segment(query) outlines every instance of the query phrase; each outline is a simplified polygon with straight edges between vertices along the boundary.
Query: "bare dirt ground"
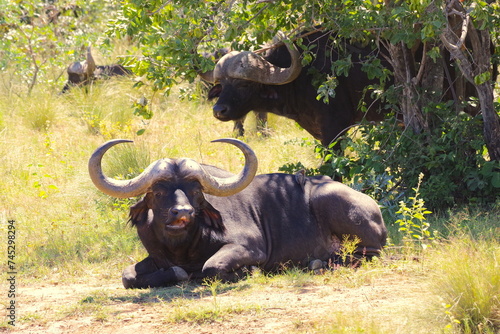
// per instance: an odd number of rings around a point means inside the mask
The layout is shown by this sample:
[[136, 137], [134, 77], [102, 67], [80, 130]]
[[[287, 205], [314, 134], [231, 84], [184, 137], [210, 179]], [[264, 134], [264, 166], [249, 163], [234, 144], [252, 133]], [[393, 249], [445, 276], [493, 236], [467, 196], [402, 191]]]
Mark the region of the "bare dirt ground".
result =
[[[374, 332], [379, 333], [429, 333], [428, 322], [421, 317], [435, 298], [426, 289], [425, 281], [417, 275], [386, 271], [382, 275], [372, 276], [365, 281], [357, 281], [356, 276], [340, 280], [331, 280], [326, 276], [304, 284], [278, 282], [263, 284], [247, 284], [243, 282], [226, 286], [214, 296], [209, 288], [191, 284], [184, 287], [173, 287], [168, 289], [124, 290], [119, 279], [95, 280], [85, 283], [65, 284], [54, 282], [18, 287], [16, 325], [0, 329], [7, 332], [34, 333], [173, 333], [183, 334], [204, 333], [309, 333], [324, 332], [324, 328], [330, 328], [330, 333]], [[196, 315], [205, 319], [195, 319]]]

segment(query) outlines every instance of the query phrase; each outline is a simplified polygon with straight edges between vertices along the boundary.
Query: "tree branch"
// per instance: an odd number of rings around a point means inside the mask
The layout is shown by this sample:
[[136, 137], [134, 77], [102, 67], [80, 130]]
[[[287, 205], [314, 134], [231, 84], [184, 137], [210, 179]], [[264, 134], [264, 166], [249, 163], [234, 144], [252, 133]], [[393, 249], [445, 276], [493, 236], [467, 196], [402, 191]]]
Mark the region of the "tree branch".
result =
[[427, 44], [425, 41], [424, 43], [422, 55], [422, 59], [420, 63], [419, 72], [418, 70], [417, 76], [412, 79], [412, 83], [417, 86], [422, 79], [424, 73], [424, 69], [426, 65], [427, 55], [426, 56], [427, 50]]
[[[442, 36], [442, 40], [447, 46], [447, 48], [453, 48], [451, 49], [461, 50], [462, 47], [465, 42], [468, 32], [468, 28], [470, 21], [470, 15], [467, 13], [461, 13], [454, 9], [450, 12], [446, 12], [447, 16], [456, 15], [461, 16], [462, 18], [462, 22], [461, 35], [456, 44], [451, 43], [447, 39], [443, 41], [443, 34], [440, 36]], [[450, 32], [451, 30], [449, 26], [446, 29], [446, 31]]]
[[154, 15], [158, 13], [166, 6], [170, 3], [172, 2], [170, 1], [168, 1], [164, 3], [156, 10], [147, 14], [149, 16], [150, 16]]

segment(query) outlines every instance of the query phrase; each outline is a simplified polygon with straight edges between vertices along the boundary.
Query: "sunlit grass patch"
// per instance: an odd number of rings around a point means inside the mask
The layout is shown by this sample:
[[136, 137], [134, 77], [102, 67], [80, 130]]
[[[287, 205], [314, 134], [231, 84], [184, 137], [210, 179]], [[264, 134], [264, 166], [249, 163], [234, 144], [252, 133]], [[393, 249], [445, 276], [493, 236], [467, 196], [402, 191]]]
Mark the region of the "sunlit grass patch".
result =
[[110, 300], [108, 294], [104, 291], [99, 290], [90, 294], [83, 298], [77, 303], [69, 306], [65, 309], [60, 312], [60, 316], [64, 318], [69, 317], [74, 317], [91, 316], [94, 321], [104, 322], [109, 318], [111, 310], [110, 306], [109, 308]]
[[220, 297], [220, 294], [227, 294], [234, 290], [238, 294], [237, 284], [224, 283], [217, 279], [210, 278], [205, 280], [202, 288], [198, 290], [200, 293], [200, 297], [204, 297], [203, 301], [194, 303], [194, 301], [183, 298], [176, 298], [169, 305], [175, 306], [169, 317], [169, 321], [176, 322], [185, 322], [204, 323], [208, 322], [221, 321], [231, 316], [246, 313], [253, 313], [261, 311], [261, 306], [255, 303], [240, 303], [228, 302], [224, 299]]
[[356, 312], [337, 312], [333, 311], [329, 318], [325, 319], [309, 321], [301, 321], [296, 323], [296, 333], [303, 333], [330, 334], [349, 334], [353, 333], [376, 334], [391, 334], [397, 332], [395, 329], [384, 329], [383, 327], [375, 316], [368, 314], [360, 314]]
[[433, 261], [434, 270], [432, 282], [432, 289], [441, 298], [447, 330], [458, 330], [468, 333], [497, 333], [500, 329], [500, 247], [495, 243], [485, 240], [474, 240], [467, 236], [460, 239], [452, 239], [450, 243], [442, 248], [440, 252], [434, 256]]
[[103, 160], [103, 169], [105, 173], [111, 177], [122, 179], [130, 179], [138, 175], [146, 168], [147, 168], [152, 161], [148, 146], [143, 142], [138, 142], [136, 143], [121, 143], [110, 149]]
[[312, 272], [296, 267], [291, 267], [283, 270], [278, 275], [270, 276], [268, 284], [270, 284], [273, 286], [279, 287], [302, 288], [307, 286], [314, 285], [314, 275]]
[[253, 314], [262, 310], [261, 306], [251, 303], [252, 304], [234, 303], [226, 303], [218, 300], [199, 302], [201, 301], [193, 301], [179, 298], [172, 301], [168, 306], [173, 308], [166, 320], [175, 323], [186, 322], [199, 324], [222, 321], [232, 316], [243, 314]]
[[4, 110], [2, 104], [1, 106], [2, 101], [0, 99], [0, 131], [2, 131], [3, 130], [5, 126], [4, 119]]
[[105, 138], [109, 139], [121, 136], [131, 136], [133, 133], [133, 125], [134, 119], [130, 87], [118, 85], [119, 79], [113, 79], [113, 82], [105, 82], [101, 84], [94, 84], [88, 87], [76, 87], [62, 97], [66, 103], [71, 103], [71, 114], [77, 117], [87, 128], [89, 133], [93, 135], [101, 135]]
[[56, 123], [62, 111], [61, 106], [49, 95], [43, 92], [38, 92], [38, 94], [28, 99], [17, 99], [17, 105], [15, 108], [22, 117], [25, 125], [35, 130], [42, 131], [46, 131]]

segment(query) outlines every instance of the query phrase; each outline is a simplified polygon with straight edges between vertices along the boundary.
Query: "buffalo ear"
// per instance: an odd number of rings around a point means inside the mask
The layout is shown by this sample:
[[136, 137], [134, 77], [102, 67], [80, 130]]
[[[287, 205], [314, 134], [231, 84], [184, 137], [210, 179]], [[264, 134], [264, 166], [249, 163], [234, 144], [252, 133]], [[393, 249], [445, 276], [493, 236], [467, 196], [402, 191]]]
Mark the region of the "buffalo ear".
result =
[[225, 231], [225, 227], [223, 223], [222, 218], [219, 211], [214, 208], [209, 202], [205, 202], [202, 208], [201, 208], [199, 217], [201, 218], [201, 223], [207, 227], [217, 232], [221, 233]]
[[208, 94], [208, 100], [215, 99], [213, 98], [218, 98], [220, 95], [222, 90], [222, 86], [219, 84], [217, 84], [211, 88]]
[[277, 100], [278, 99], [278, 95], [277, 91], [273, 88], [268, 86], [264, 86], [264, 87], [260, 93], [260, 96], [265, 99]]
[[150, 195], [148, 194], [138, 202], [132, 206], [130, 207], [130, 211], [129, 215], [130, 221], [133, 226], [141, 226], [146, 224], [148, 219], [148, 217], [149, 207], [147, 203]]

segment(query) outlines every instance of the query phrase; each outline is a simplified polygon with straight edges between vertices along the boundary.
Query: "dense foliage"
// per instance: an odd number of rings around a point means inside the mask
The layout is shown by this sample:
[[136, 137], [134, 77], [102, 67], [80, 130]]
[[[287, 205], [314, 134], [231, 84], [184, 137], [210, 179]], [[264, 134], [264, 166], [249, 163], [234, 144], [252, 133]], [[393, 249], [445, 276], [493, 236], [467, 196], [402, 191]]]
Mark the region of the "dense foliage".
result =
[[[482, 204], [493, 203], [497, 200], [500, 187], [500, 175], [497, 162], [485, 159], [484, 143], [480, 135], [482, 124], [480, 115], [473, 117], [465, 113], [451, 117], [447, 117], [439, 127], [426, 134], [415, 134], [400, 127], [394, 119], [387, 119], [381, 124], [363, 124], [354, 131], [340, 138], [345, 155], [336, 155], [320, 146], [315, 147], [324, 158], [325, 162], [320, 168], [307, 169], [309, 175], [322, 174], [340, 176], [354, 188], [370, 194], [387, 207], [394, 208], [417, 183], [420, 174], [424, 173], [420, 188], [421, 196], [432, 209], [445, 208], [468, 203]], [[291, 163], [281, 167], [281, 171], [292, 172], [305, 168], [301, 163]]]

